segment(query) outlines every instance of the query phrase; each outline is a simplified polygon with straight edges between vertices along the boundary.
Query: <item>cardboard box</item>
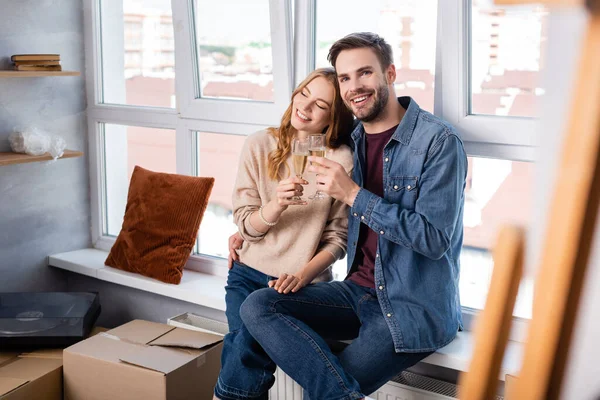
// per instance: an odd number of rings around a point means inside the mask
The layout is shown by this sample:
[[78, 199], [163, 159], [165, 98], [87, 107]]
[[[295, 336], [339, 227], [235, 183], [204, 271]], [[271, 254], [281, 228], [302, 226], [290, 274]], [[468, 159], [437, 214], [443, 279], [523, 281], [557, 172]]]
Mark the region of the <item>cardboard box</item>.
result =
[[66, 349], [63, 354], [64, 368], [64, 394], [66, 400], [95, 399], [129, 399], [161, 400], [166, 399], [212, 399], [213, 390], [220, 368], [220, 358], [222, 346], [222, 337], [147, 321], [135, 320], [119, 327], [80, 342]]
[[5, 400], [62, 400], [62, 349], [41, 352], [25, 353], [21, 354], [9, 353], [0, 353], [0, 399]]
[[[221, 336], [225, 336], [228, 332], [228, 327], [226, 323], [212, 321], [204, 317], [199, 316], [188, 312], [186, 312], [167, 319], [167, 325], [188, 329], [202, 332], [211, 333]], [[211, 328], [207, 329], [207, 325]]]
[[[0, 400], [63, 400], [62, 349], [41, 349], [28, 352], [0, 352]], [[91, 335], [107, 330], [104, 328], [94, 328]]]

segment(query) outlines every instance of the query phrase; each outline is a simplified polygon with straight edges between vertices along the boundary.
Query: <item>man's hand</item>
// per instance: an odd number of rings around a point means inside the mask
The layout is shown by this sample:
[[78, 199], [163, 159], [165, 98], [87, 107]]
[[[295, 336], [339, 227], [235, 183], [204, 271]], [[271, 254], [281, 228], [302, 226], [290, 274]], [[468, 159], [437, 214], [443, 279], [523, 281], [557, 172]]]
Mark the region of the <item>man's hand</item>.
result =
[[238, 232], [229, 237], [229, 243], [228, 267], [230, 270], [233, 265], [233, 261], [238, 261], [239, 257], [236, 251], [237, 249], [241, 248], [242, 244], [243, 244], [243, 240]]
[[280, 293], [287, 294], [291, 292], [294, 293], [296, 292], [309, 283], [304, 279], [294, 275], [283, 273], [277, 280], [273, 280], [268, 283], [268, 285], [276, 290]]
[[309, 172], [317, 173], [316, 181], [318, 185], [319, 190], [326, 193], [332, 197], [345, 203], [350, 206], [352, 206], [360, 188], [348, 175], [344, 168], [339, 163], [325, 158], [309, 156], [308, 159], [313, 164], [307, 168]]

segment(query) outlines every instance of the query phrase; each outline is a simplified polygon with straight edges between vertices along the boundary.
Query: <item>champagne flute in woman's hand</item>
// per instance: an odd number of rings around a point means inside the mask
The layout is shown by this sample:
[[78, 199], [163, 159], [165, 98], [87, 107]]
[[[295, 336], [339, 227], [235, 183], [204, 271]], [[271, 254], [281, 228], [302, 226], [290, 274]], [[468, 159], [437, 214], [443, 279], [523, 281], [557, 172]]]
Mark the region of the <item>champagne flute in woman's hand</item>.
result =
[[[307, 162], [307, 158], [309, 154], [309, 141], [305, 139], [294, 139], [292, 142], [292, 158], [293, 162], [294, 172], [297, 177], [301, 179], [305, 169]], [[291, 200], [297, 201], [301, 201], [306, 200], [299, 196], [293, 196]]]

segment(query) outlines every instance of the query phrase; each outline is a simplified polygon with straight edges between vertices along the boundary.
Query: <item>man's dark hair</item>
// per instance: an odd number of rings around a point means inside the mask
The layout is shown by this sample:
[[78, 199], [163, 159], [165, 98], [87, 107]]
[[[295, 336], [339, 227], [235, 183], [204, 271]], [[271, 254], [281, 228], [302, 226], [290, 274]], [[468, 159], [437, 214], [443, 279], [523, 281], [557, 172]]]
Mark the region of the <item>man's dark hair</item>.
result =
[[375, 33], [367, 32], [357, 32], [348, 35], [337, 41], [330, 48], [328, 56], [328, 60], [335, 69], [335, 63], [341, 51], [346, 50], [364, 48], [369, 48], [375, 51], [384, 72], [393, 62], [393, 54], [391, 46], [381, 37]]

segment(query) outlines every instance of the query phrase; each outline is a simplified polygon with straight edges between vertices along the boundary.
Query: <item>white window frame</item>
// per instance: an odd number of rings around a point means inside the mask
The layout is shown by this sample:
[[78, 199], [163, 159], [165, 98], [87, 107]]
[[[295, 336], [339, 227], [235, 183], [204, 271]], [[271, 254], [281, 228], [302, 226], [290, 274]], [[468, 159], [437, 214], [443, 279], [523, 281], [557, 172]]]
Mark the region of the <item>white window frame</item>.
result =
[[[191, 175], [195, 172], [196, 154], [194, 132], [204, 132], [245, 135], [268, 126], [276, 126], [290, 99], [292, 90], [314, 67], [316, 0], [296, 0], [293, 25], [291, 19], [291, 0], [270, 0], [275, 97], [274, 103], [197, 98], [196, 87], [195, 52], [191, 51], [195, 34], [192, 13], [192, 0], [172, 0], [173, 19], [176, 56], [175, 64], [177, 109], [100, 104], [102, 90], [100, 48], [99, 0], [84, 0], [86, 67], [92, 222], [92, 239], [94, 247], [108, 251], [115, 241], [114, 237], [103, 235], [102, 206], [103, 178], [102, 174], [103, 146], [99, 123], [106, 123], [176, 130], [177, 173]], [[528, 118], [468, 115], [469, 85], [469, 31], [464, 22], [468, 20], [471, 5], [470, 0], [439, 0], [435, 85], [435, 114], [451, 122], [462, 133], [468, 155], [522, 161], [534, 161], [537, 120]], [[226, 259], [201, 254], [191, 256], [185, 268], [223, 276], [227, 274]], [[528, 321], [515, 316], [512, 339], [523, 342]], [[463, 307], [463, 316], [468, 330], [478, 311]], [[527, 131], [528, 135], [519, 135], [518, 131]]]
[[178, 27], [175, 31], [176, 69], [176, 86], [178, 107], [183, 118], [271, 125], [276, 124], [287, 107], [293, 90], [292, 65], [292, 37], [291, 4], [290, 0], [269, 0], [271, 39], [273, 63], [274, 102], [265, 102], [241, 100], [230, 100], [210, 98], [201, 98], [197, 91], [199, 75], [197, 64], [195, 37], [194, 4], [195, 0], [172, 0], [174, 26]]
[[481, 157], [489, 157], [519, 161], [535, 161], [535, 147], [537, 143], [537, 133], [538, 119], [522, 117], [510, 117], [487, 115], [470, 115], [469, 105], [471, 93], [470, 88], [470, 26], [471, 0], [439, 0], [438, 5], [438, 31], [437, 62], [436, 74], [435, 97], [441, 99], [434, 113], [452, 124], [461, 132], [466, 151], [470, 156]]
[[[231, 100], [209, 99], [197, 99], [195, 91], [195, 53], [185, 50], [191, 48], [195, 32], [191, 14], [193, 0], [171, 0], [176, 57], [176, 87], [177, 109], [115, 104], [105, 104], [101, 102], [103, 88], [102, 75], [100, 5], [99, 0], [84, 0], [84, 32], [86, 59], [86, 75], [89, 159], [90, 165], [91, 209], [92, 218], [91, 229], [93, 247], [106, 251], [110, 250], [116, 239], [104, 234], [103, 207], [104, 178], [103, 173], [104, 148], [101, 123], [176, 130], [177, 174], [193, 175], [196, 169], [196, 153], [194, 132], [246, 135], [268, 126], [278, 125], [281, 115], [289, 103], [293, 85], [292, 66], [292, 47], [291, 0], [269, 0], [274, 68], [273, 73], [276, 100], [271, 103]], [[186, 268], [221, 276], [227, 276], [227, 261], [221, 258], [195, 253], [189, 258]]]

